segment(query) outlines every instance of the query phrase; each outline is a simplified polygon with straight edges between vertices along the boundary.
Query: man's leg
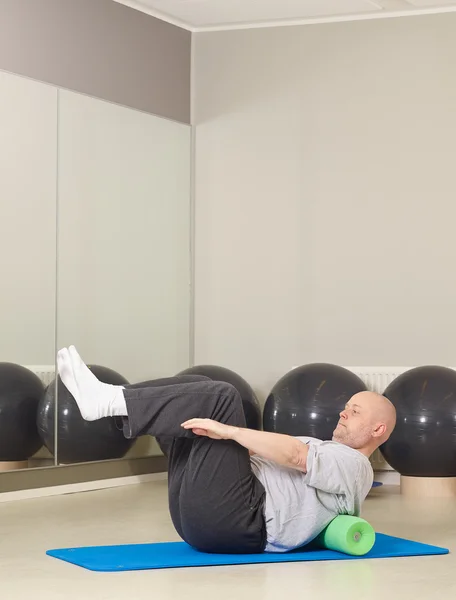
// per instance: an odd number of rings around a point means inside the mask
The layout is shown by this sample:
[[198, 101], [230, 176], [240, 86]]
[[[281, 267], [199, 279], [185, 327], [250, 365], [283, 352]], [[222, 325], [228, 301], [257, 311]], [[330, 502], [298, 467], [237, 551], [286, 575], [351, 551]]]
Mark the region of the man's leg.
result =
[[137, 383], [135, 384], [129, 384], [125, 386], [124, 385], [125, 389], [138, 389], [152, 387], [159, 387], [178, 384], [181, 383], [192, 383], [204, 381], [211, 381], [211, 378], [201, 375], [177, 375], [179, 376], [155, 379]]
[[212, 440], [208, 438], [199, 438], [193, 442], [186, 469], [183, 476], [179, 499], [181, 524], [185, 540], [199, 550], [215, 553], [263, 553], [266, 543], [266, 531], [264, 513], [265, 489], [252, 472], [248, 450], [229, 440]]
[[[169, 509], [173, 523], [179, 535], [184, 539], [184, 534], [181, 521], [180, 510], [180, 490], [194, 440], [186, 439], [177, 439], [173, 437], [169, 437], [159, 436], [156, 440], [162, 452], [168, 459], [168, 487]], [[192, 383], [211, 380], [209, 378], [199, 375], [183, 375], [178, 377], [156, 379], [135, 384], [130, 384], [124, 387], [129, 390], [153, 387], [161, 387], [169, 385], [175, 385], [179, 383]]]
[[179, 532], [187, 542], [202, 550], [214, 552], [261, 552], [265, 544], [265, 526], [263, 514], [264, 488], [252, 473], [248, 451], [234, 442], [212, 440], [195, 436], [192, 431], [183, 429], [180, 424], [195, 417], [212, 419], [229, 425], [245, 427], [245, 418], [241, 399], [234, 387], [228, 384], [209, 381], [188, 382], [139, 388], [113, 386], [99, 382], [73, 348], [59, 352], [58, 359], [59, 372], [65, 385], [74, 396], [84, 418], [91, 420], [108, 416], [123, 416], [124, 434], [129, 438], [147, 434], [163, 439], [172, 438], [169, 448], [171, 486], [170, 507]]
[[[182, 383], [192, 383], [206, 381], [210, 381], [210, 378], [200, 375], [179, 375], [179, 376], [150, 380], [133, 384], [129, 384], [125, 386], [125, 389], [139, 389], [153, 387], [160, 387]], [[174, 438], [170, 437], [160, 437], [156, 438], [159, 446], [164, 455], [168, 457], [171, 445]]]
[[164, 387], [126, 388], [124, 392], [128, 415], [124, 420], [124, 432], [127, 437], [149, 434], [158, 437], [166, 447], [166, 452], [169, 458], [169, 498], [170, 512], [177, 531], [185, 541], [202, 551], [232, 553], [255, 553], [264, 551], [266, 536], [263, 509], [265, 490], [252, 472], [248, 450], [231, 441], [214, 440], [204, 437], [197, 437], [190, 431], [183, 430], [179, 424], [193, 417], [208, 418], [231, 425], [245, 427], [246, 423], [240, 396], [230, 384], [207, 381], [180, 383]]

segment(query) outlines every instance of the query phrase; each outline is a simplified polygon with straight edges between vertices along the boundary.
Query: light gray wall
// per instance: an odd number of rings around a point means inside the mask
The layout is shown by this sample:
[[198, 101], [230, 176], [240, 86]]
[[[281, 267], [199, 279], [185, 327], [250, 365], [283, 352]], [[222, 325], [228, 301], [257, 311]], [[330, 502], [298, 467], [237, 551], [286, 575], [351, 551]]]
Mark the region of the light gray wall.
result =
[[311, 361], [328, 361], [351, 366], [406, 366], [425, 363], [456, 364], [456, 287], [455, 198], [456, 80], [453, 72], [456, 56], [456, 15], [444, 15], [335, 24], [197, 34], [195, 40], [196, 126], [196, 363], [219, 363], [241, 372], [259, 390], [266, 394], [275, 381], [293, 366]]
[[175, 374], [189, 366], [189, 321], [190, 143], [190, 126], [63, 90], [59, 95], [59, 214], [57, 340], [59, 348], [74, 344], [87, 362], [107, 366], [121, 373], [132, 383]]
[[23, 75], [69, 89], [187, 123], [190, 123], [190, 70], [191, 34], [187, 31], [110, 0], [1, 0], [0, 5], [0, 69]]
[[52, 365], [55, 359], [54, 342], [55, 333], [56, 225], [57, 135], [57, 88], [21, 77], [0, 72], [0, 221], [2, 232], [0, 236], [0, 361], [13, 362], [29, 365]]

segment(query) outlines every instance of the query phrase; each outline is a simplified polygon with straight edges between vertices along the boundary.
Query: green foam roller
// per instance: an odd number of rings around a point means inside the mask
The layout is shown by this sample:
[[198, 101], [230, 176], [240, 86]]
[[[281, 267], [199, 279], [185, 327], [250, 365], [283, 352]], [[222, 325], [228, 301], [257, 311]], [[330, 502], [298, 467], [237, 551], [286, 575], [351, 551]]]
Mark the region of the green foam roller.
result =
[[321, 533], [316, 540], [316, 545], [331, 550], [351, 555], [360, 556], [367, 554], [372, 548], [375, 542], [375, 530], [368, 522], [361, 518], [345, 515], [340, 515], [333, 520]]

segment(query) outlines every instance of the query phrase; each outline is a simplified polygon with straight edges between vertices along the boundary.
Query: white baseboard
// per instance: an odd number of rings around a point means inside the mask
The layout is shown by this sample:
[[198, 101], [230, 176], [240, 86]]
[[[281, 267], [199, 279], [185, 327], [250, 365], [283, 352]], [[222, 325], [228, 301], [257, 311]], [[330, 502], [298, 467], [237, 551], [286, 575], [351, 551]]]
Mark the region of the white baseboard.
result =
[[157, 481], [167, 480], [167, 473], [156, 473], [154, 474], [147, 474], [101, 480], [54, 486], [51, 487], [37, 488], [0, 493], [0, 503], [5, 502], [45, 497], [82, 492], [119, 487]]

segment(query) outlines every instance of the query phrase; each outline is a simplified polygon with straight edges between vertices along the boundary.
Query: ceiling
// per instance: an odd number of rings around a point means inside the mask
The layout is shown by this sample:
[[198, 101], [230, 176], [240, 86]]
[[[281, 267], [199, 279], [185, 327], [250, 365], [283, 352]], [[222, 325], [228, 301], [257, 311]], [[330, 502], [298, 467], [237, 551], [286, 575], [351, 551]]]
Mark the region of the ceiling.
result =
[[350, 20], [365, 18], [380, 18], [456, 11], [456, 0], [113, 0], [193, 31], [221, 30], [254, 27], [265, 27], [305, 23]]

